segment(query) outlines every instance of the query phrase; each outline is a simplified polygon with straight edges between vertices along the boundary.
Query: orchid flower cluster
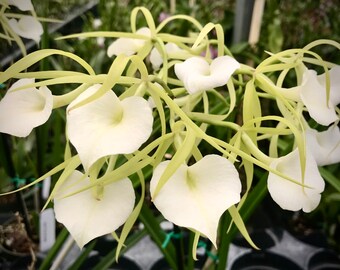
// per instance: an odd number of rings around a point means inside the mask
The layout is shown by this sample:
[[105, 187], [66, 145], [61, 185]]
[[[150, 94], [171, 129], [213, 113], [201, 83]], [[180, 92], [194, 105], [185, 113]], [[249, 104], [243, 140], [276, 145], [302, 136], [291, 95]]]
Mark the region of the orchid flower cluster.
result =
[[[19, 47], [21, 51], [25, 56], [26, 53], [26, 49], [24, 44], [21, 38], [32, 39], [38, 44], [43, 33], [43, 29], [42, 25], [38, 19], [31, 1], [29, 0], [0, 0], [0, 20], [2, 27], [2, 33], [0, 33], [0, 38], [6, 40], [10, 43], [14, 41]], [[21, 11], [27, 13], [29, 11], [30, 15], [14, 13], [7, 12], [11, 7], [15, 7]]]
[[[312, 50], [315, 46], [330, 45], [340, 49], [340, 43], [328, 40], [319, 40], [301, 49], [293, 49], [271, 54], [255, 68], [238, 62], [224, 44], [224, 34], [221, 25], [210, 23], [203, 26], [192, 17], [184, 15], [171, 16], [156, 26], [149, 11], [142, 7], [133, 9], [131, 16], [131, 33], [98, 31], [71, 35], [62, 38], [104, 38], [113, 42], [106, 51], [112, 62], [107, 74], [97, 74], [85, 60], [72, 53], [54, 49], [39, 50], [24, 57], [0, 74], [0, 83], [16, 79], [0, 102], [0, 132], [19, 137], [27, 137], [35, 127], [43, 125], [57, 108], [65, 108], [66, 121], [64, 162], [23, 188], [29, 187], [51, 175], [61, 172], [48, 202], [53, 201], [56, 219], [66, 226], [80, 248], [93, 239], [112, 232], [119, 244], [118, 253], [137, 218], [148, 193], [154, 205], [164, 218], [179, 226], [187, 228], [194, 232], [196, 246], [200, 237], [205, 237], [218, 247], [218, 226], [221, 215], [228, 210], [234, 223], [253, 246], [239, 212], [252, 186], [256, 166], [268, 171], [267, 186], [272, 199], [285, 210], [311, 212], [318, 206], [325, 184], [317, 167], [340, 162], [340, 149], [339, 110], [337, 106], [340, 102], [340, 66], [323, 60]], [[39, 61], [54, 54], [73, 59], [84, 71], [55, 70], [30, 72], [24, 71]], [[176, 20], [190, 22], [195, 30], [187, 37], [165, 32], [166, 26]], [[67, 84], [79, 86], [62, 95], [55, 95], [48, 87]], [[284, 138], [291, 141], [289, 152], [283, 155], [279, 144]], [[296, 87], [284, 88], [288, 74], [296, 76]], [[135, 21], [138, 15], [144, 15], [146, 26], [138, 29]], [[324, 127], [322, 133], [310, 126], [312, 120]], [[274, 112], [264, 109], [264, 104], [271, 104]], [[210, 48], [217, 49], [217, 57], [212, 57]], [[119, 236], [115, 233], [123, 225]]]

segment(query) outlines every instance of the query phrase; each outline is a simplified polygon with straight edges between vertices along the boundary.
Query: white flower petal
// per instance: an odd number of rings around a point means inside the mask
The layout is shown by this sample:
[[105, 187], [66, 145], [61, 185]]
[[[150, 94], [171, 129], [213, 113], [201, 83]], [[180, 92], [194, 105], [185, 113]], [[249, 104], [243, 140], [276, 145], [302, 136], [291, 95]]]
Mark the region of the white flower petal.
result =
[[[121, 102], [113, 91], [109, 91], [101, 97], [87, 104], [67, 112], [67, 129], [69, 138], [71, 142], [75, 147], [79, 155], [85, 170], [88, 170], [92, 164], [100, 158], [108, 155], [121, 154], [127, 154], [135, 151], [151, 136], [153, 120], [152, 111], [147, 101], [140, 97], [128, 97]], [[81, 94], [68, 106], [71, 108], [80, 101], [91, 95], [99, 89], [100, 85], [94, 85]]]
[[162, 64], [163, 63], [163, 59], [161, 55], [157, 49], [155, 48], [154, 47], [151, 51], [150, 56], [150, 61], [154, 70], [158, 70]]
[[[150, 54], [150, 61], [152, 65], [154, 70], [158, 70], [162, 64], [163, 63], [163, 59], [161, 55], [157, 49], [155, 48], [153, 48]], [[174, 43], [170, 42], [165, 45], [165, 49], [167, 54], [175, 52], [184, 51]]]
[[[319, 173], [317, 165], [311, 153], [307, 150], [306, 153], [306, 164], [304, 184], [312, 188], [305, 188], [299, 185], [270, 172], [268, 178], [268, 189], [271, 196], [276, 203], [282, 208], [286, 210], [297, 211], [301, 209], [305, 212], [310, 212], [318, 206], [321, 198], [321, 193], [324, 189], [324, 181]], [[302, 184], [301, 169], [298, 149], [296, 149], [288, 155], [275, 159], [270, 165], [270, 167], [275, 169], [284, 174], [292, 178]]]
[[125, 222], [133, 210], [135, 199], [134, 189], [131, 182], [128, 178], [120, 180], [104, 186], [103, 196], [99, 199], [95, 197], [95, 191], [91, 189], [86, 190], [68, 197], [66, 196], [91, 184], [88, 178], [84, 178], [82, 173], [78, 171], [74, 171], [72, 175], [66, 180], [57, 192], [54, 199], [54, 209], [57, 221], [63, 223], [77, 243], [80, 248], [93, 239], [100, 236], [113, 232]]
[[210, 71], [213, 78], [217, 86], [221, 86], [227, 83], [229, 79], [235, 71], [239, 68], [240, 68], [240, 64], [233, 58], [229, 56], [221, 56], [223, 57], [218, 57], [213, 60], [210, 66]]
[[[335, 66], [329, 70], [330, 82], [330, 102], [334, 105], [338, 105], [340, 102], [340, 65], [337, 65]], [[319, 83], [325, 87], [326, 87], [326, 78], [325, 74], [323, 74], [316, 77], [318, 78]]]
[[338, 120], [338, 116], [336, 115], [334, 105], [330, 101], [327, 106], [326, 97], [326, 92], [325, 85], [320, 84], [318, 80], [316, 72], [313, 70], [306, 70], [303, 76], [303, 81], [301, 87], [301, 99], [304, 104], [307, 108], [310, 115], [315, 121], [322, 125], [326, 126]]
[[306, 140], [307, 146], [310, 150], [314, 158], [319, 166], [323, 166], [332, 164], [340, 162], [340, 128], [336, 125], [332, 125], [328, 130], [321, 132], [316, 131], [318, 130], [310, 129], [306, 129]]
[[22, 11], [33, 11], [34, 9], [33, 5], [32, 4], [31, 0], [8, 0], [8, 4], [11, 5], [13, 5], [20, 9]]
[[53, 106], [53, 97], [51, 91], [46, 87], [40, 87], [38, 91], [36, 88], [31, 88], [14, 91], [11, 91], [25, 85], [34, 83], [34, 79], [21, 79], [14, 83], [0, 102], [0, 132], [9, 134], [20, 137], [25, 137], [29, 135], [32, 129], [45, 123], [51, 114]]
[[[174, 173], [153, 200], [154, 204], [166, 219], [180, 226], [191, 228], [198, 231], [209, 238], [209, 239], [216, 247], [216, 237], [219, 220], [222, 214], [231, 206], [239, 202], [240, 198], [241, 186], [238, 173], [233, 164], [226, 159], [216, 155], [208, 155], [190, 167], [183, 165]], [[166, 161], [159, 164], [154, 171], [151, 181], [150, 190], [152, 195], [162, 174], [170, 162]]]
[[134, 54], [135, 54], [138, 49], [138, 45], [136, 45], [133, 39], [127, 38], [120, 38], [115, 41], [108, 47], [107, 54], [110, 57], [114, 56], [112, 55], [116, 55], [125, 54], [126, 56], [130, 56]]
[[[142, 35], [149, 37], [151, 37], [151, 33], [150, 29], [146, 27], [143, 27], [139, 29], [136, 32], [137, 34]], [[142, 42], [144, 44], [145, 41], [143, 40], [138, 39], [135, 41], [140, 42]]]
[[192, 57], [181, 63], [175, 65], [175, 72], [177, 77], [183, 82], [186, 89], [191, 94], [211, 89], [226, 84], [231, 76], [240, 65], [235, 59], [229, 56], [223, 56], [215, 58], [212, 62], [210, 66], [205, 58], [199, 57]]
[[[141, 39], [127, 38], [119, 38], [113, 42], [108, 48], [107, 53], [108, 56], [111, 57], [114, 55], [118, 56], [116, 55], [124, 54], [128, 56], [135, 54], [140, 48], [142, 48], [146, 41], [146, 40]], [[136, 34], [143, 35], [150, 37], [151, 33], [149, 28], [144, 27], [139, 29], [136, 32]]]
[[20, 36], [25, 38], [34, 40], [37, 43], [39, 43], [41, 35], [43, 34], [43, 28], [41, 24], [37, 19], [32, 16], [22, 16], [18, 21], [15, 19], [11, 19], [9, 20], [9, 24], [13, 31]]
[[184, 84], [184, 85], [188, 92], [192, 94], [193, 93], [205, 90], [205, 88], [201, 88], [199, 84], [195, 85], [194, 86], [195, 78], [196, 78], [210, 75], [210, 68], [209, 64], [204, 58], [200, 57], [191, 57], [184, 61], [184, 62], [177, 64], [174, 65], [176, 75]]

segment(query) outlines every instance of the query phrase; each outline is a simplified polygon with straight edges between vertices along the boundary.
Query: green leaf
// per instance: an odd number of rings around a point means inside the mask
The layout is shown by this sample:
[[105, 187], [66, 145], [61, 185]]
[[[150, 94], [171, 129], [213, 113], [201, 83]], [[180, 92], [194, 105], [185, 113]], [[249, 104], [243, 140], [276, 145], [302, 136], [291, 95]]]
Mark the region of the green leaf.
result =
[[84, 262], [88, 257], [90, 253], [93, 249], [97, 241], [95, 240], [94, 240], [88, 244], [82, 251], [81, 253], [72, 264], [73, 265], [69, 266], [68, 270], [76, 270], [80, 268]]
[[339, 192], [340, 192], [340, 181], [339, 177], [337, 177], [328, 170], [327, 169], [323, 167], [319, 167], [319, 171], [321, 175], [324, 179], [327, 182], [332, 186]]
[[235, 44], [230, 47], [230, 51], [234, 54], [239, 54], [246, 50], [247, 49], [249, 45], [247, 42], [242, 42]]
[[57, 238], [54, 244], [48, 252], [41, 265], [39, 268], [39, 270], [48, 270], [52, 264], [55, 257], [62, 246], [66, 240], [69, 234], [66, 228], [62, 228], [64, 229], [59, 233]]
[[326, 201], [329, 203], [340, 202], [340, 193], [333, 193], [331, 194], [326, 197]]

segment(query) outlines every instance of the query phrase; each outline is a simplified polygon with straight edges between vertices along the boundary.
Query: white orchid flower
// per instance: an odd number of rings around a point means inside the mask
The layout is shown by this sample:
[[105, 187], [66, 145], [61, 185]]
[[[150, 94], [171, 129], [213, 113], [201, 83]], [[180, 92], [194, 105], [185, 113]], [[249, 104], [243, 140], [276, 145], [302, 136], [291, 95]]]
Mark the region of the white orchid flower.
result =
[[326, 89], [325, 74], [317, 76], [317, 73], [313, 70], [306, 70], [303, 76], [303, 80], [301, 88], [301, 92], [300, 96], [302, 101], [306, 107], [311, 117], [317, 122], [322, 125], [326, 126], [338, 120], [339, 118], [336, 113], [335, 110], [336, 105], [340, 102], [340, 66], [336, 66], [329, 71], [331, 88], [330, 86], [330, 99], [327, 105], [326, 98]]
[[[163, 58], [157, 49], [158, 48], [154, 48], [151, 50], [150, 57], [150, 61], [154, 70], [158, 70], [159, 69], [163, 62]], [[179, 47], [174, 43], [170, 42], [165, 45], [165, 49], [167, 54], [168, 54], [176, 52], [183, 52], [187, 53], [187, 52]]]
[[330, 80], [330, 97], [327, 105], [326, 98], [326, 78], [325, 74], [317, 75], [316, 71], [305, 68], [302, 79], [302, 83], [298, 86], [286, 89], [278, 89], [283, 96], [290, 99], [294, 100], [298, 102], [302, 102], [306, 107], [311, 117], [319, 124], [327, 126], [335, 121], [339, 120], [335, 110], [336, 106], [340, 103], [340, 66], [335, 66], [329, 70]]
[[22, 11], [33, 11], [34, 9], [33, 5], [32, 4], [31, 0], [7, 0], [9, 5], [11, 5], [15, 6]]
[[40, 41], [40, 38], [43, 33], [43, 28], [40, 22], [34, 17], [25, 15], [26, 16], [22, 16], [19, 20], [14, 19], [10, 19], [9, 21], [9, 25], [15, 33], [22, 37], [33, 40], [37, 43], [41, 42]]
[[[330, 82], [330, 99], [332, 104], [335, 105], [339, 104], [340, 102], [340, 65], [336, 65], [329, 70]], [[317, 77], [318, 80], [320, 84], [326, 86], [326, 78], [325, 73], [318, 76]]]
[[207, 155], [192, 166], [182, 165], [179, 168], [169, 179], [159, 192], [156, 197], [152, 196], [161, 176], [168, 165], [170, 161], [165, 161], [159, 164], [154, 170], [150, 185], [150, 189], [154, 204], [166, 219], [177, 225], [194, 229], [207, 237], [216, 246], [216, 239], [219, 220], [222, 214], [231, 206], [240, 201], [241, 183], [236, 169], [232, 163], [225, 158], [215, 155]]
[[31, 87], [26, 89], [16, 90], [15, 89], [26, 85], [34, 83], [34, 79], [20, 79], [12, 85], [0, 102], [0, 132], [10, 134], [19, 137], [25, 137], [29, 135], [34, 128], [43, 124], [48, 120], [51, 114], [53, 106], [53, 96], [50, 90], [44, 86], [38, 89]]
[[54, 210], [57, 221], [64, 224], [80, 248], [90, 241], [95, 238], [112, 232], [119, 228], [127, 219], [133, 210], [135, 201], [135, 196], [133, 186], [130, 180], [127, 178], [114, 182], [103, 187], [101, 196], [96, 196], [96, 187], [91, 188], [73, 195], [69, 196], [72, 192], [76, 192], [81, 189], [86, 187], [90, 184], [90, 180], [78, 171], [74, 171], [70, 177], [65, 181], [57, 191], [54, 200]]
[[326, 130], [327, 131], [319, 132], [316, 130], [309, 128], [306, 131], [306, 144], [308, 148], [311, 152], [314, 158], [319, 166], [323, 166], [333, 164], [340, 162], [340, 130], [337, 125], [333, 125]]
[[[114, 55], [126, 54], [124, 55], [129, 56], [135, 54], [139, 49], [143, 47], [146, 41], [146, 40], [142, 39], [132, 38], [119, 38], [113, 42], [108, 48], [107, 53], [108, 56], [111, 57]], [[151, 37], [151, 32], [149, 28], [145, 27], [138, 29], [135, 34], [143, 35], [149, 37]]]
[[90, 166], [100, 158], [110, 155], [131, 153], [137, 150], [149, 137], [152, 131], [153, 120], [152, 111], [147, 101], [141, 97], [134, 96], [126, 98], [121, 102], [113, 91], [109, 91], [99, 98], [91, 102], [77, 108], [69, 109], [94, 93], [102, 86], [98, 84], [89, 88], [75, 99], [67, 108], [67, 131], [70, 141], [76, 148], [86, 172]]
[[282, 209], [294, 211], [302, 210], [305, 212], [310, 212], [316, 208], [320, 201], [322, 192], [323, 192], [325, 184], [318, 170], [317, 164], [312, 155], [307, 148], [306, 155], [306, 162], [304, 182], [302, 180], [300, 158], [297, 147], [294, 151], [282, 157], [275, 159], [269, 166], [290, 177], [300, 184], [304, 183], [305, 187], [290, 181], [270, 172], [268, 178], [268, 191], [273, 199]]
[[233, 73], [240, 67], [240, 64], [233, 58], [229, 56], [223, 56], [215, 58], [209, 65], [208, 61], [204, 58], [195, 56], [188, 59], [181, 63], [175, 64], [175, 72], [177, 77], [183, 82], [186, 89], [190, 94], [208, 90], [217, 87], [225, 85], [228, 81]]

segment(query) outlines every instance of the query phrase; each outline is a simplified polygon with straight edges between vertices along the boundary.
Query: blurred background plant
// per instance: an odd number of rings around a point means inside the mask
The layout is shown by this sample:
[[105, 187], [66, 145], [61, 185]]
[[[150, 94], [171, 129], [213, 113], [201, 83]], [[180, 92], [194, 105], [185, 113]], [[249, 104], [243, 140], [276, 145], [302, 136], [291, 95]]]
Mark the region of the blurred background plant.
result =
[[[93, 30], [112, 31], [130, 31], [129, 13], [133, 7], [144, 6], [152, 12], [155, 21], [159, 21], [171, 14], [187, 14], [193, 16], [204, 25], [209, 22], [221, 24], [225, 32], [226, 44], [235, 54], [253, 59], [256, 63], [268, 55], [264, 51], [276, 52], [280, 50], [297, 47], [302, 47], [314, 40], [322, 38], [340, 40], [340, 21], [337, 15], [340, 11], [338, 0], [310, 0], [295, 2], [296, 1], [267, 0], [261, 27], [261, 35], [258, 43], [251, 51], [246, 39], [236, 45], [233, 41], [233, 27], [235, 20], [235, 12], [236, 0], [224, 0], [213, 1], [209, 0], [193, 1], [153, 1], [141, 0], [121, 1], [95, 0], [91, 1], [79, 0], [52, 0], [46, 1], [32, 0], [36, 12], [41, 17], [45, 16], [52, 19], [65, 20], [70, 16], [74, 18], [74, 13], [79, 17], [60, 31], [50, 33], [50, 47], [56, 46], [61, 49], [67, 49], [78, 52], [81, 57], [88, 60], [92, 59], [89, 63], [94, 63], [95, 71], [106, 70], [105, 59], [103, 55], [108, 41], [98, 41], [94, 39], [59, 41], [55, 44], [54, 38], [62, 34]], [[330, 47], [322, 47], [322, 54], [334, 61], [339, 59], [334, 48]], [[176, 32], [185, 35], [190, 31], [190, 24], [184, 23], [171, 25]], [[1, 41], [0, 59], [4, 57], [13, 47]], [[82, 13], [84, 5], [92, 6], [90, 12]], [[251, 5], [253, 1], [243, 1], [247, 5]]]

